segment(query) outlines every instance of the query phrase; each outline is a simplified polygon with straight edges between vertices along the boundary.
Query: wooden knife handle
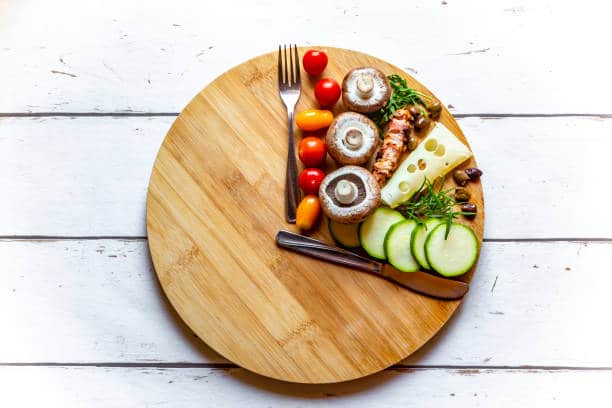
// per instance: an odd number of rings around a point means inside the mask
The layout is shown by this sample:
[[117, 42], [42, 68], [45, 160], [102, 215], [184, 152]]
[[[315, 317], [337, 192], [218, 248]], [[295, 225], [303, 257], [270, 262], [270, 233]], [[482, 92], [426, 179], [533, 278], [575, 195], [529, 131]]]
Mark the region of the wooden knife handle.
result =
[[334, 263], [358, 269], [367, 272], [380, 274], [382, 269], [382, 264], [341, 248], [333, 247], [315, 239], [282, 230], [277, 233], [276, 240], [277, 245], [295, 252]]

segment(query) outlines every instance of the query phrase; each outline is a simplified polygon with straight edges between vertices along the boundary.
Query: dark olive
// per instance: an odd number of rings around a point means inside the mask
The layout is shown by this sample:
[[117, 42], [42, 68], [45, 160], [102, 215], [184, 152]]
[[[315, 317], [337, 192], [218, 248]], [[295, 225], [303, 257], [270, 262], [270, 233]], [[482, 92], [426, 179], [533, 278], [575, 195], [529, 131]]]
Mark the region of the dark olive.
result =
[[418, 145], [418, 141], [416, 137], [412, 136], [408, 137], [407, 148], [410, 152], [411, 151], [415, 150]]
[[430, 120], [424, 116], [419, 116], [416, 120], [415, 125], [416, 129], [420, 130], [426, 128], [428, 125], [429, 127]]
[[465, 171], [465, 172], [470, 179], [471, 180], [476, 180], [481, 177], [483, 173], [480, 169], [476, 168], [467, 168]]
[[464, 170], [457, 170], [453, 172], [453, 177], [458, 186], [465, 186], [466, 184], [470, 179], [470, 178], [466, 173]]
[[417, 117], [421, 115], [421, 111], [420, 110], [415, 107], [417, 106], [411, 105], [408, 110], [413, 117]]
[[433, 118], [437, 118], [440, 114], [442, 110], [442, 106], [440, 102], [439, 101], [435, 101], [433, 102], [427, 106], [427, 109]]
[[462, 203], [461, 209], [463, 212], [467, 212], [472, 213], [474, 214], [465, 215], [466, 217], [471, 218], [475, 217], [477, 210], [477, 208], [475, 204], [468, 202], [463, 204]]
[[457, 187], [455, 190], [454, 197], [457, 202], [466, 202], [470, 200], [471, 194], [465, 188], [461, 187]]

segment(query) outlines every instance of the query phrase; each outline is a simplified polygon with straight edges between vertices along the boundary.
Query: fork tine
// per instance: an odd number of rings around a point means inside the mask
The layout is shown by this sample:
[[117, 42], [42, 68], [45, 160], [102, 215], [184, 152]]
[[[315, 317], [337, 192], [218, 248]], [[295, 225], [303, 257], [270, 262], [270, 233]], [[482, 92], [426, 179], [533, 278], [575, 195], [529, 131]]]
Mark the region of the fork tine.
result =
[[288, 68], [287, 60], [287, 56], [286, 45], [282, 46], [284, 47], [284, 83], [287, 84], [288, 84], [289, 80], [287, 68]]
[[299, 84], [300, 84], [301, 79], [300, 78], [300, 63], [299, 56], [296, 43], [295, 45], [294, 43], [295, 64], [295, 67], [294, 67], [296, 74], [296, 83]]
[[290, 43], [289, 50], [289, 72], [290, 76], [289, 81], [289, 86], [291, 86], [296, 83], [295, 82], [294, 66], [292, 48]]
[[279, 45], [278, 50], [278, 76], [279, 88], [281, 84], [282, 85], [283, 82], [282, 77], [282, 64], [281, 49], [281, 45]]

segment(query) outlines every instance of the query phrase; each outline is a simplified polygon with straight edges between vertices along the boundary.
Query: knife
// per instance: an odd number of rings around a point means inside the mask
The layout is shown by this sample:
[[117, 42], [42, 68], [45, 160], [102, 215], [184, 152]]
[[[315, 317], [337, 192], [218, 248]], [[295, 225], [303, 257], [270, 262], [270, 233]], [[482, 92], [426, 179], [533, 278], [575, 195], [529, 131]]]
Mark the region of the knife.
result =
[[463, 282], [440, 277], [424, 272], [402, 272], [388, 264], [376, 261], [337, 247], [333, 247], [315, 239], [282, 230], [277, 233], [276, 240], [277, 245], [286, 249], [305, 255], [349, 267], [378, 276], [424, 295], [445, 300], [454, 300], [462, 298], [468, 291], [469, 285]]

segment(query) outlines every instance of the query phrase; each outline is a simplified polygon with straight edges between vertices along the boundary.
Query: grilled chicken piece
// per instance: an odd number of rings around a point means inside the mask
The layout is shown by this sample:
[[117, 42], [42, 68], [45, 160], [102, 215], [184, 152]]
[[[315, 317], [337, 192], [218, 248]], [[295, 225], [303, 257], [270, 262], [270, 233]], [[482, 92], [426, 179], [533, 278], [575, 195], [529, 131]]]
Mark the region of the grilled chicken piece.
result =
[[398, 166], [401, 154], [406, 151], [408, 138], [413, 128], [413, 118], [408, 109], [398, 109], [395, 113], [385, 129], [383, 143], [377, 155], [377, 159], [372, 168], [373, 175], [380, 187], [382, 187]]

